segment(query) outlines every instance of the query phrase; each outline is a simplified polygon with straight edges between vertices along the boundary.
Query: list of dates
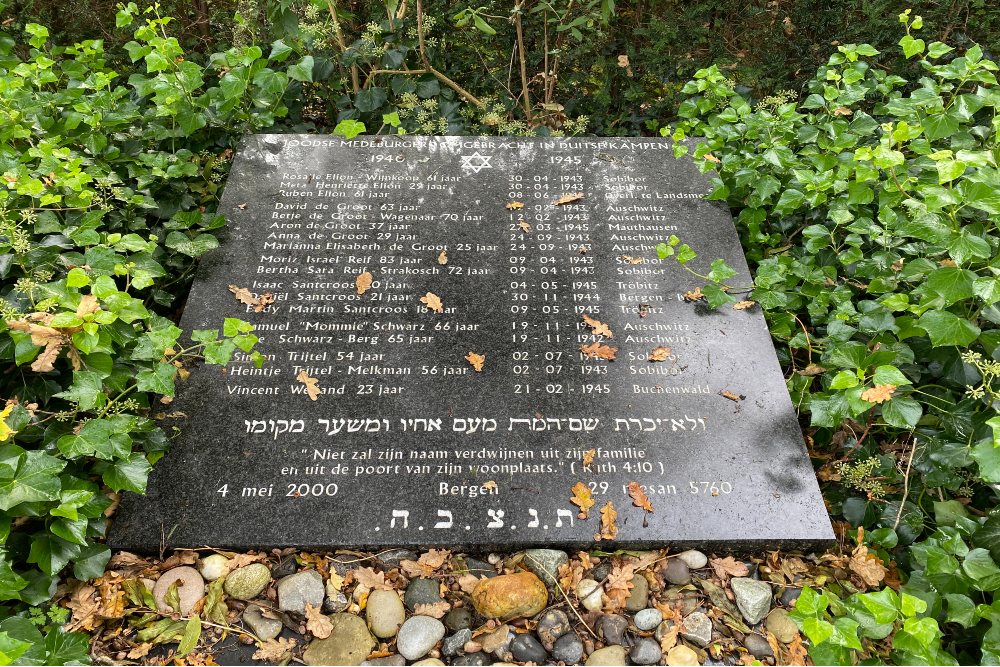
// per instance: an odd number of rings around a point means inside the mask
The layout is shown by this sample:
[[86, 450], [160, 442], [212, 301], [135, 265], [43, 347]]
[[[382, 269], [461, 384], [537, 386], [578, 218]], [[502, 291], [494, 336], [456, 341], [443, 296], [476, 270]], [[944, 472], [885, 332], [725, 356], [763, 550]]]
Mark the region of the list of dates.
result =
[[[745, 269], [729, 215], [704, 199], [711, 186], [691, 163], [675, 160], [670, 141], [542, 139], [279, 136], [255, 136], [236, 159], [221, 210], [228, 218], [231, 234], [198, 278], [183, 323], [192, 329], [216, 325], [222, 316], [252, 322], [263, 364], [240, 352], [222, 374], [199, 368], [196, 404], [213, 403], [223, 416], [191, 417], [192, 424], [233, 445], [208, 452], [198, 494], [214, 508], [270, 507], [278, 518], [304, 510], [334, 510], [370, 500], [361, 519], [343, 524], [334, 521], [306, 540], [364, 544], [413, 542], [580, 541], [596, 530], [570, 502], [572, 486], [582, 481], [600, 507], [609, 501], [619, 510], [624, 540], [641, 543], [681, 529], [684, 512], [723, 510], [769, 492], [730, 451], [751, 446], [769, 412], [768, 391], [784, 391], [774, 363], [748, 373], [734, 362], [746, 356], [746, 321], [760, 340], [760, 313], [709, 313], [684, 297], [699, 281], [673, 258], [659, 259], [655, 246], [673, 237]], [[629, 483], [639, 484], [655, 506], [651, 517], [631, 505]], [[222, 285], [244, 288], [266, 306], [239, 302]], [[724, 397], [755, 394], [745, 405]], [[745, 426], [754, 434], [738, 442]]]

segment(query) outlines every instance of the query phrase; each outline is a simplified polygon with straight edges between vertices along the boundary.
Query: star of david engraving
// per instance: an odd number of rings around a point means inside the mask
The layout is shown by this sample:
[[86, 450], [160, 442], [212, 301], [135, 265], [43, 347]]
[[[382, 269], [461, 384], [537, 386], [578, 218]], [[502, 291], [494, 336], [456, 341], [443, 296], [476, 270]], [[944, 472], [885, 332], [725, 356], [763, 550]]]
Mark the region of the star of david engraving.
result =
[[461, 168], [465, 169], [467, 168], [471, 170], [475, 173], [478, 173], [482, 170], [492, 168], [490, 161], [493, 156], [483, 156], [478, 151], [470, 155], [466, 156], [466, 155], [461, 156], [462, 163]]

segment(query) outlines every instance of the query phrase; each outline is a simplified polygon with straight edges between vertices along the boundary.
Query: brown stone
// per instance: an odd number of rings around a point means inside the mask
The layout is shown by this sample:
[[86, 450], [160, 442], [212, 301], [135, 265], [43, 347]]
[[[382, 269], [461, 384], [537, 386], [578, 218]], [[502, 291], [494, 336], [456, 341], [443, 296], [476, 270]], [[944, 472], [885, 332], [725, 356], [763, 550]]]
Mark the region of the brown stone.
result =
[[516, 573], [483, 580], [477, 585], [472, 594], [473, 604], [479, 613], [488, 618], [507, 619], [533, 616], [541, 612], [548, 604], [548, 594], [545, 584], [534, 574], [527, 572]]

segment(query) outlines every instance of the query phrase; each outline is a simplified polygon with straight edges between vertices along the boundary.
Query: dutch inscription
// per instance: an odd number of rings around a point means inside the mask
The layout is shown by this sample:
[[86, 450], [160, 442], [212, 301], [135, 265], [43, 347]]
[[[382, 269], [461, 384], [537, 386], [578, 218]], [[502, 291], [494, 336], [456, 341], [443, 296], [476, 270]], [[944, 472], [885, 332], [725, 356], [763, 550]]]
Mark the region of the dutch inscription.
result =
[[[809, 545], [832, 538], [829, 523], [763, 319], [754, 309], [710, 311], [683, 298], [699, 281], [672, 260], [657, 259], [655, 245], [676, 234], [708, 258], [722, 257], [750, 281], [729, 213], [703, 198], [710, 185], [690, 161], [674, 161], [669, 142], [650, 139], [553, 139], [362, 137], [263, 135], [248, 139], [234, 164], [221, 209], [231, 222], [228, 239], [204, 261], [181, 323], [186, 330], [218, 325], [226, 315], [253, 322], [265, 363], [259, 368], [241, 353], [223, 374], [196, 368], [178, 398], [182, 435], [153, 475], [148, 498], [128, 497], [111, 537], [117, 547], [158, 548], [162, 539], [172, 546], [369, 546], [424, 543], [478, 546], [517, 543], [592, 543], [597, 521], [578, 519], [569, 490], [582, 481], [601, 504], [611, 500], [619, 509], [622, 544]], [[630, 506], [628, 483], [638, 482], [655, 506], [650, 517]], [[228, 284], [247, 288], [254, 299], [235, 300]], [[746, 397], [735, 404], [719, 395], [731, 389]]]

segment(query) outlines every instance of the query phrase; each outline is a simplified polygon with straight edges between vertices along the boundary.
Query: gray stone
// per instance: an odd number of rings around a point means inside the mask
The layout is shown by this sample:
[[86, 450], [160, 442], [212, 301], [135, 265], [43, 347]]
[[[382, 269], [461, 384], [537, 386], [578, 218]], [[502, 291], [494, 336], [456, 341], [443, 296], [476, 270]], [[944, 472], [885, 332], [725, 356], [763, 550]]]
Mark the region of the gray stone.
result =
[[524, 553], [523, 565], [538, 576], [550, 587], [555, 587], [557, 580], [559, 567], [568, 562], [568, 555], [562, 551], [550, 549], [528, 549]]
[[330, 636], [324, 639], [316, 639], [311, 642], [303, 654], [303, 660], [308, 665], [340, 665], [351, 666], [361, 664], [376, 646], [376, 642], [370, 633], [363, 619], [351, 614], [339, 613], [329, 616], [333, 628]]
[[713, 625], [711, 619], [705, 614], [701, 612], [694, 612], [683, 619], [683, 630], [680, 634], [683, 638], [703, 648], [708, 646], [712, 639]]
[[538, 624], [536, 628], [536, 632], [543, 646], [547, 651], [551, 651], [556, 641], [571, 630], [571, 625], [567, 613], [559, 609], [548, 609], [538, 619]]
[[707, 566], [708, 562], [707, 556], [702, 552], [695, 550], [688, 550], [677, 554], [676, 558], [682, 561], [687, 565], [689, 569], [699, 569]]
[[318, 609], [322, 607], [325, 595], [325, 586], [321, 575], [316, 570], [307, 570], [285, 577], [277, 582], [278, 605], [281, 610], [295, 613], [304, 614], [306, 605], [308, 604]]
[[472, 639], [472, 631], [468, 628], [464, 628], [445, 638], [442, 643], [442, 647], [441, 651], [444, 656], [452, 656], [462, 652], [464, 645]]
[[506, 653], [513, 638], [514, 634], [511, 627], [507, 625], [502, 625], [492, 632], [484, 634], [478, 637], [477, 641], [481, 646], [484, 652], [492, 654], [499, 657]]
[[379, 553], [378, 558], [383, 564], [392, 566], [397, 565], [404, 560], [409, 560], [416, 561], [419, 557], [417, 553], [409, 549], [394, 549], [385, 551]]
[[451, 662], [452, 665], [479, 667], [492, 664], [492, 657], [483, 651], [466, 654], [455, 658]]
[[611, 573], [613, 566], [611, 559], [605, 558], [589, 572], [589, 578], [590, 578], [603, 583]]
[[624, 647], [618, 646], [608, 646], [603, 648], [596, 650], [590, 655], [585, 664], [588, 666], [603, 666], [616, 667], [626, 665], [626, 651]]
[[[202, 257], [179, 325], [184, 331], [215, 328], [224, 317], [239, 317], [269, 332], [258, 346], [270, 361], [264, 372], [254, 372], [242, 351], [226, 374], [208, 365], [193, 367], [170, 409], [186, 413], [185, 427], [151, 473], [146, 496], [125, 493], [108, 539], [112, 548], [144, 551], [222, 543], [236, 550], [286, 544], [406, 549], [381, 556], [381, 563], [394, 566], [431, 545], [476, 553], [502, 544], [504, 549], [593, 547], [594, 521], [569, 520], [567, 491], [581, 478], [579, 459], [535, 464], [515, 477], [475, 473], [469, 465], [454, 474], [414, 474], [395, 462], [360, 458], [386, 443], [406, 461], [414, 450], [449, 460], [480, 461], [479, 451], [497, 452], [500, 465], [515, 451], [543, 451], [561, 437], [577, 450], [604, 449], [597, 465], [645, 452], [644, 466], [710, 470], [718, 487], [671, 495], [669, 511], [620, 516], [618, 542], [638, 549], [659, 548], [682, 539], [708, 549], [812, 548], [834, 537], [761, 308], [708, 310], [704, 304], [668, 299], [642, 310], [642, 298], [680, 286], [678, 265], [656, 259], [649, 237], [696, 239], [700, 263], [719, 258], [735, 269], [731, 284], [746, 284], [752, 277], [727, 207], [703, 197], [713, 186], [691, 158], [673, 159], [670, 139], [382, 136], [345, 139], [328, 135], [247, 135], [233, 161], [218, 211], [228, 222], [219, 248]], [[561, 358], [563, 394], [550, 394], [534, 381], [530, 393], [514, 393], [524, 379], [505, 361], [508, 347], [537, 366], [554, 346], [571, 351], [576, 342], [545, 340], [546, 323], [575, 333], [581, 317], [571, 305], [599, 294], [602, 319], [616, 334], [619, 362]], [[682, 326], [686, 334], [672, 343], [672, 359], [636, 376], [627, 372], [629, 355], [648, 354], [647, 345], [626, 343], [625, 326], [639, 322], [649, 333]], [[580, 378], [584, 364], [609, 370], [586, 397], [587, 421], [578, 424], [568, 378]], [[323, 369], [318, 400], [304, 398], [295, 367]], [[535, 233], [517, 229], [522, 213], [527, 224], [550, 224], [554, 254], [540, 256]], [[232, 297], [230, 283], [276, 299], [258, 312]], [[675, 428], [662, 420], [665, 393], [687, 391]], [[472, 371], [455, 346], [472, 346], [489, 357], [482, 373]], [[599, 479], [618, 490], [636, 476], [620, 468], [602, 472]], [[442, 299], [444, 313], [432, 312], [419, 301], [429, 290]], [[500, 223], [514, 226], [518, 249], [499, 241]], [[483, 499], [503, 501], [504, 516], [486, 517]], [[313, 460], [333, 439], [343, 459]], [[245, 495], [274, 485], [266, 502], [246, 502]], [[747, 395], [738, 405], [713, 397], [721, 390]], [[365, 272], [376, 284], [358, 295], [354, 280]], [[555, 199], [570, 192], [582, 192], [580, 200], [558, 207]], [[628, 248], [642, 265], [625, 264], [616, 246]], [[525, 312], [511, 313], [512, 298], [526, 294]], [[524, 340], [511, 345], [511, 323], [524, 327]], [[527, 200], [523, 212], [503, 208], [511, 200]], [[436, 259], [446, 246], [451, 261], [444, 267]], [[358, 428], [345, 418], [377, 419]], [[528, 285], [522, 292], [509, 287], [512, 279]], [[403, 341], [389, 344], [390, 327]], [[439, 494], [442, 482], [458, 493]], [[337, 337], [334, 347], [315, 340]], [[559, 313], [546, 308], [558, 298]]]
[[441, 601], [440, 588], [440, 583], [437, 579], [423, 578], [416, 578], [411, 581], [407, 587], [404, 598], [405, 604], [407, 609], [413, 612], [418, 604], [433, 604]]
[[604, 614], [598, 622], [598, 633], [608, 644], [621, 645], [625, 644], [625, 634], [628, 628], [628, 621], [624, 617], [613, 614]]
[[673, 585], [685, 585], [691, 582], [691, 576], [688, 565], [682, 560], [678, 558], [672, 558], [668, 560], [664, 573], [664, 577], [666, 581]]
[[756, 658], [761, 659], [769, 657], [774, 657], [773, 652], [767, 640], [759, 635], [751, 633], [744, 637], [744, 645], [750, 653]]
[[250, 600], [260, 595], [271, 581], [271, 571], [262, 563], [251, 563], [251, 564], [238, 568], [227, 575], [224, 585], [224, 590], [230, 597], [242, 600]]
[[227, 574], [229, 559], [219, 554], [211, 554], [200, 559], [197, 564], [198, 571], [206, 581], [214, 581]]
[[596, 580], [585, 578], [580, 581], [576, 588], [576, 593], [582, 604], [587, 610], [596, 612], [601, 610], [603, 605], [602, 594], [603, 590], [600, 584]]
[[762, 620], [770, 608], [772, 599], [772, 589], [768, 583], [747, 578], [733, 578], [730, 583], [731, 588], [735, 596], [737, 606], [747, 622], [751, 625], [755, 625]]
[[444, 636], [446, 631], [444, 625], [439, 620], [426, 616], [414, 616], [404, 622], [397, 635], [396, 644], [398, 652], [409, 661], [418, 660], [427, 654]]
[[548, 653], [539, 641], [531, 633], [524, 633], [516, 636], [511, 642], [509, 649], [514, 659], [520, 662], [533, 662], [537, 664], [542, 664], [548, 659]]
[[792, 642], [799, 633], [798, 627], [789, 616], [788, 611], [782, 608], [774, 608], [767, 616], [765, 622], [766, 629], [770, 632], [781, 642], [786, 644]]
[[[197, 602], [204, 596], [205, 586], [204, 580], [195, 568], [184, 566], [180, 566], [169, 570], [163, 573], [154, 585], [152, 592], [155, 601], [159, 610], [164, 613], [178, 612], [182, 615], [189, 614]], [[176, 610], [166, 602], [166, 597], [171, 587], [176, 582], [180, 609]]]
[[323, 612], [329, 614], [343, 612], [350, 606], [350, 601], [343, 592], [336, 590], [332, 590], [328, 584], [326, 597], [323, 603]]
[[263, 615], [261, 607], [255, 604], [249, 604], [243, 613], [242, 618], [256, 636], [265, 641], [275, 638], [279, 635], [283, 627], [282, 622], [278, 619], [269, 618]]
[[637, 665], [654, 665], [660, 662], [662, 655], [662, 650], [658, 642], [649, 638], [640, 638], [632, 648], [629, 654], [631, 661]]
[[636, 612], [648, 606], [648, 600], [649, 586], [647, 581], [643, 575], [635, 575], [632, 580], [633, 587], [625, 603], [625, 609], [632, 612]]
[[289, 576], [297, 572], [298, 568], [298, 564], [294, 556], [290, 555], [280, 559], [278, 563], [273, 569], [271, 573], [272, 577], [276, 579], [280, 579], [286, 576]]
[[465, 571], [475, 576], [491, 578], [497, 576], [497, 572], [495, 567], [484, 561], [469, 557], [464, 557]]
[[453, 631], [457, 631], [463, 629], [471, 628], [475, 619], [474, 613], [467, 607], [458, 607], [450, 610], [445, 616], [443, 621], [447, 628]]
[[662, 614], [658, 609], [652, 608], [646, 608], [636, 613], [633, 622], [638, 629], [644, 631], [654, 630], [663, 621]]
[[792, 606], [801, 594], [802, 588], [788, 587], [790, 588], [784, 588], [781, 593], [779, 599], [782, 605], [788, 607]]
[[402, 667], [406, 665], [406, 660], [401, 655], [393, 654], [392, 655], [365, 661], [361, 663], [362, 666], [383, 667]]
[[369, 595], [366, 608], [366, 619], [372, 634], [381, 639], [387, 639], [395, 636], [406, 617], [406, 611], [402, 602], [396, 592], [391, 590], [374, 590]]
[[661, 641], [665, 635], [671, 631], [675, 627], [675, 623], [671, 620], [665, 620], [657, 626], [654, 636], [659, 641]]
[[551, 651], [554, 660], [563, 662], [569, 665], [575, 665], [580, 663], [583, 657], [584, 651], [584, 647], [582, 642], [578, 635], [574, 632], [570, 632], [560, 637], [555, 643]]

